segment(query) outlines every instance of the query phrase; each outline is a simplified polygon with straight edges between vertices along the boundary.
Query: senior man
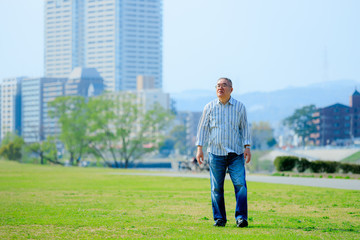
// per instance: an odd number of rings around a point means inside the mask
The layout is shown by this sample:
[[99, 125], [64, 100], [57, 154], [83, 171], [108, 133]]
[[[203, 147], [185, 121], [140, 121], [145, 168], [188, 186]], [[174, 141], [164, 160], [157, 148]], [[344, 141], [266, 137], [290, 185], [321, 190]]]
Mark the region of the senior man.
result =
[[216, 93], [218, 98], [205, 105], [198, 127], [196, 144], [197, 146], [197, 152], [196, 157], [200, 165], [204, 162], [203, 146], [207, 143], [208, 147], [211, 189], [212, 211], [213, 209], [214, 226], [220, 227], [224, 227], [227, 221], [224, 197], [224, 182], [227, 170], [228, 171], [234, 187], [236, 200], [235, 219], [238, 227], [248, 227], [247, 190], [245, 176], [245, 158], [247, 163], [251, 161], [250, 142], [250, 132], [247, 120], [246, 110], [244, 104], [231, 97], [232, 89], [232, 81], [228, 78], [221, 78], [217, 81], [216, 88]]

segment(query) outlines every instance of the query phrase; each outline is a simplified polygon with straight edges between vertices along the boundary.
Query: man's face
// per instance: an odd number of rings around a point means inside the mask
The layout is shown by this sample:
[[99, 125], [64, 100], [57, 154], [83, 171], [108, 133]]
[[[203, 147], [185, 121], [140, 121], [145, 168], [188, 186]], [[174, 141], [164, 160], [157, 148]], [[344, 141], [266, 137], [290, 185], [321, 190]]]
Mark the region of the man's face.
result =
[[232, 86], [230, 86], [230, 84], [227, 80], [223, 79], [220, 79], [217, 83], [216, 87], [217, 97], [221, 99], [226, 99], [230, 98], [230, 96], [233, 90]]

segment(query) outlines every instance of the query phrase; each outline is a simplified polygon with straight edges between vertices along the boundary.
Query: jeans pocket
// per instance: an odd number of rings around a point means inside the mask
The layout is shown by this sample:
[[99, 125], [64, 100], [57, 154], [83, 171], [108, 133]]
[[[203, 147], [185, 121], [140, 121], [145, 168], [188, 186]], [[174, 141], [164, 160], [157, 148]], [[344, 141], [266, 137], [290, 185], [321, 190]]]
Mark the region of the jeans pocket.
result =
[[213, 154], [209, 152], [208, 155], [208, 163], [211, 164], [213, 160], [214, 156]]

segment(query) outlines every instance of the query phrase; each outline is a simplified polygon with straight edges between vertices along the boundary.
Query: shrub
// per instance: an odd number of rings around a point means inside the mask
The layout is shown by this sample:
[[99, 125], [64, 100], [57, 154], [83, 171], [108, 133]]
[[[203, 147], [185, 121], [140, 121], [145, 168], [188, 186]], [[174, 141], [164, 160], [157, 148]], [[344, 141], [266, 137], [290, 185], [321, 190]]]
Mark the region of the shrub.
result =
[[23, 141], [14, 141], [0, 147], [0, 156], [4, 157], [6, 159], [11, 160], [20, 161], [22, 157], [21, 148], [22, 150]]
[[360, 174], [360, 165], [356, 164], [351, 164], [353, 165], [352, 169], [352, 173], [356, 174]]
[[343, 163], [341, 165], [340, 163], [340, 167], [339, 165], [340, 169], [344, 172], [342, 173], [347, 173], [352, 172], [353, 168], [353, 165], [355, 164]]
[[298, 158], [293, 156], [279, 156], [275, 158], [274, 164], [275, 166], [277, 171], [291, 171], [295, 166], [298, 160]]
[[286, 174], [282, 173], [273, 173], [272, 176], [284, 176]]
[[310, 166], [309, 166], [312, 172], [317, 173], [324, 172], [324, 162], [322, 161], [312, 161], [311, 163], [310, 161]]
[[339, 167], [339, 163], [335, 161], [312, 161], [314, 162], [310, 162], [310, 168], [312, 172], [317, 173], [325, 172], [326, 173], [333, 173], [337, 172], [337, 171]]
[[341, 163], [336, 161], [319, 161], [321, 160], [313, 161], [309, 161], [305, 158], [298, 159], [297, 157], [291, 156], [280, 156], [275, 159], [274, 164], [277, 171], [292, 171], [295, 166], [298, 172], [303, 172], [308, 169], [315, 173], [336, 173], [341, 169], [343, 173], [348, 173], [350, 172], [356, 174], [360, 174], [360, 164]]
[[301, 159], [297, 161], [296, 166], [296, 170], [297, 168], [298, 172], [303, 172], [309, 168], [310, 166], [310, 162], [305, 158], [301, 158]]
[[323, 171], [327, 173], [333, 173], [337, 172], [339, 166], [339, 162], [333, 161], [324, 161], [323, 164]]

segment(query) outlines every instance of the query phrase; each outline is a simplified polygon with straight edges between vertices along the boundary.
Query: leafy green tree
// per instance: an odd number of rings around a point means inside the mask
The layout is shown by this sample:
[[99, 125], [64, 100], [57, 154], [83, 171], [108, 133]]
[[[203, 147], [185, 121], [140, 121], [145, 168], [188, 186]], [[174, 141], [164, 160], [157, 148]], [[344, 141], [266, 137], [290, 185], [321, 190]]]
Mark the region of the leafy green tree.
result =
[[116, 157], [116, 153], [115, 149], [117, 142], [116, 134], [112, 125], [116, 118], [116, 114], [113, 110], [116, 103], [104, 95], [102, 95], [97, 97], [89, 99], [88, 104], [89, 118], [88, 131], [89, 145], [88, 152], [99, 158], [103, 160], [107, 166], [112, 167], [112, 162], [108, 160], [113, 158], [115, 167], [120, 167]]
[[187, 144], [185, 144], [186, 142], [186, 127], [183, 125], [178, 125], [174, 127], [170, 133], [171, 137], [174, 139], [175, 143], [174, 148], [178, 150], [180, 154], [187, 154]]
[[17, 161], [21, 161], [22, 155], [22, 148], [24, 144], [24, 142], [23, 138], [15, 134], [9, 133], [4, 137], [4, 138], [1, 144], [0, 151], [0, 156], [4, 157], [5, 159]]
[[277, 143], [273, 136], [273, 130], [271, 127], [269, 122], [259, 121], [261, 122], [253, 122], [251, 125], [252, 146], [255, 149], [265, 149], [273, 146]]
[[313, 115], [317, 110], [315, 105], [309, 105], [303, 107], [299, 109], [296, 109], [294, 113], [283, 121], [284, 125], [288, 126], [290, 129], [294, 130], [295, 133], [302, 138], [302, 144], [305, 145], [305, 139], [311, 135], [309, 134], [316, 132], [316, 127], [314, 123], [314, 119]]
[[[162, 133], [169, 122], [172, 118], [171, 114], [159, 105], [155, 105], [153, 109], [145, 111], [143, 107], [137, 103], [136, 95], [128, 93], [121, 94], [110, 94], [91, 99], [89, 101], [89, 130], [88, 135], [90, 140], [89, 151], [99, 158], [103, 159], [108, 166], [111, 166], [113, 162], [114, 167], [128, 167], [130, 163], [145, 154], [152, 152], [158, 148], [164, 137]], [[109, 161], [109, 157], [114, 161]]]
[[45, 164], [48, 162], [55, 164], [64, 165], [59, 161], [58, 160], [57, 155], [56, 138], [51, 136], [46, 139], [46, 141], [37, 142], [27, 145], [27, 150], [28, 150], [39, 155], [41, 164]]
[[276, 139], [274, 138], [272, 138], [268, 140], [267, 143], [268, 147], [270, 148], [274, 147], [277, 143]]
[[188, 148], [186, 144], [186, 127], [183, 125], [175, 125], [171, 131], [170, 130], [169, 137], [168, 135], [162, 144], [161, 142], [161, 146], [160, 148], [161, 152], [165, 152], [167, 157], [173, 150], [177, 149], [180, 154], [187, 154]]
[[83, 154], [85, 152], [89, 142], [87, 137], [88, 119], [88, 111], [87, 104], [84, 97], [76, 96], [66, 96], [64, 97], [58, 97], [53, 101], [49, 103], [50, 108], [49, 112], [49, 116], [57, 119], [61, 127], [61, 132], [59, 138], [64, 145], [66, 150], [70, 153], [70, 164], [74, 165], [76, 160], [76, 164], [79, 164]]
[[167, 137], [160, 145], [159, 150], [160, 154], [165, 157], [168, 157], [173, 150], [174, 150], [175, 142], [171, 137]]

